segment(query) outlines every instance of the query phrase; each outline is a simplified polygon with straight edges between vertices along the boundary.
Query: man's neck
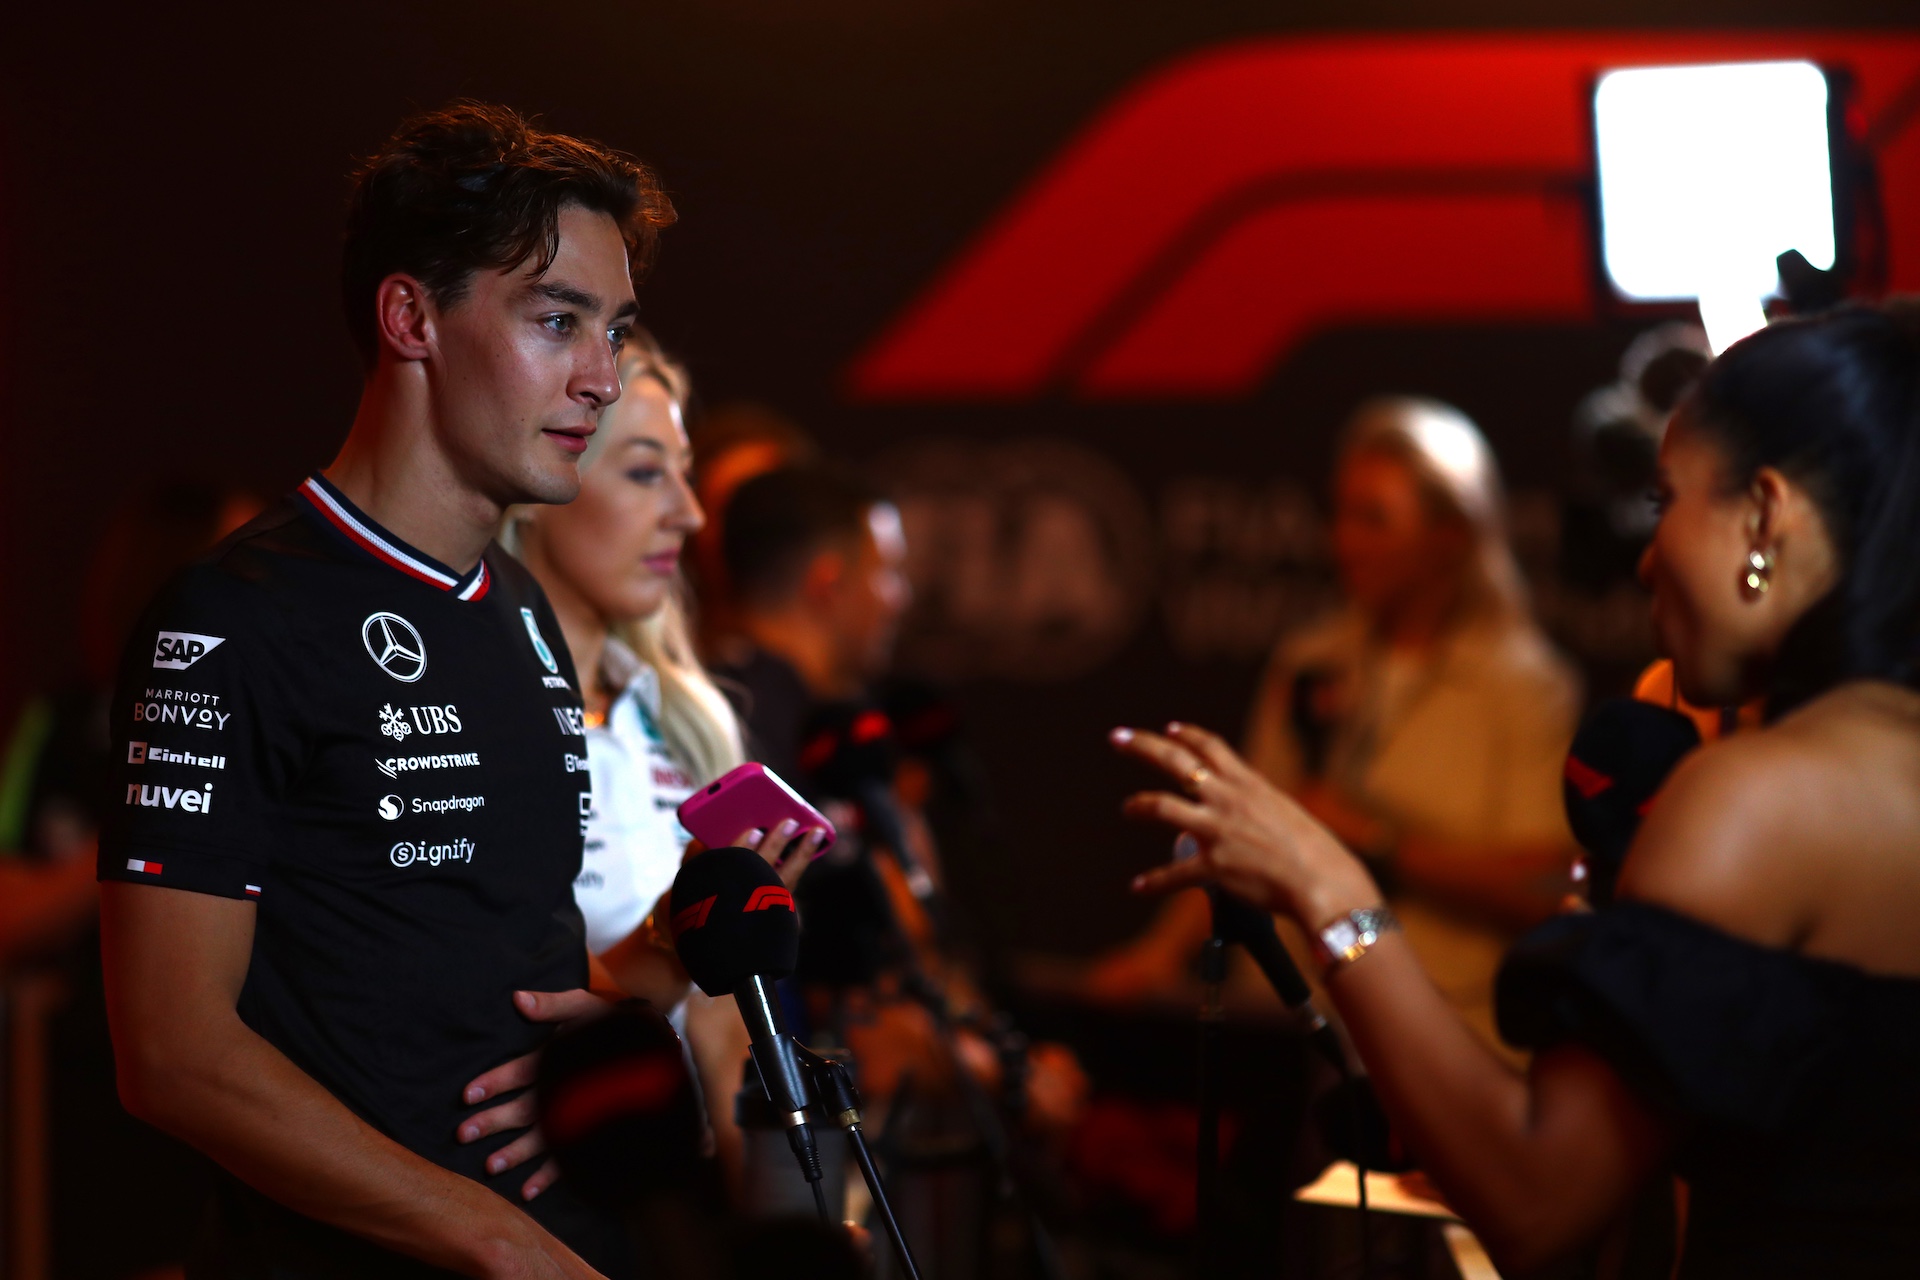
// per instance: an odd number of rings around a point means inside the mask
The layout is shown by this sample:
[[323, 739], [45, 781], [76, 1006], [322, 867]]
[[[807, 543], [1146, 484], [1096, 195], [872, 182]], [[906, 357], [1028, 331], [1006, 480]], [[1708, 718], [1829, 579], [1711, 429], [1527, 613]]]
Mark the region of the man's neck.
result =
[[461, 477], [439, 442], [423, 374], [417, 365], [399, 366], [382, 362], [367, 382], [352, 428], [338, 456], [324, 472], [327, 479], [368, 516], [412, 546], [463, 574], [471, 570], [495, 535], [503, 512], [501, 506]]
[[747, 610], [740, 619], [741, 629], [758, 648], [791, 664], [814, 697], [823, 701], [855, 697], [862, 689], [858, 676], [845, 670], [829, 627], [801, 608], [766, 611]]

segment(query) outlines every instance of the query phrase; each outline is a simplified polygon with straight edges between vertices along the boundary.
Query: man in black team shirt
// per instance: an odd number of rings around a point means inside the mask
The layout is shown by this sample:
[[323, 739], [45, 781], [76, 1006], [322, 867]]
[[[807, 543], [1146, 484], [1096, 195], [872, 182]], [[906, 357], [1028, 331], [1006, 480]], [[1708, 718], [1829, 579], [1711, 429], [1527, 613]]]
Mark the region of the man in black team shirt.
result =
[[556, 1022], [591, 1011], [586, 950], [572, 895], [588, 788], [578, 683], [538, 585], [490, 542], [508, 504], [569, 501], [578, 489], [577, 459], [618, 386], [614, 359], [636, 308], [632, 280], [672, 210], [642, 166], [591, 144], [536, 131], [506, 109], [462, 106], [410, 121], [358, 177], [345, 244], [344, 297], [369, 370], [356, 419], [337, 460], [164, 589], [133, 636], [112, 708], [116, 771], [99, 855], [107, 989], [124, 1101], [131, 1111], [207, 1152], [228, 1171], [200, 1243], [196, 1274], [229, 1277], [403, 1276], [582, 1277], [630, 1269], [615, 1223], [583, 1206], [541, 1165], [528, 1097], [511, 1095]]

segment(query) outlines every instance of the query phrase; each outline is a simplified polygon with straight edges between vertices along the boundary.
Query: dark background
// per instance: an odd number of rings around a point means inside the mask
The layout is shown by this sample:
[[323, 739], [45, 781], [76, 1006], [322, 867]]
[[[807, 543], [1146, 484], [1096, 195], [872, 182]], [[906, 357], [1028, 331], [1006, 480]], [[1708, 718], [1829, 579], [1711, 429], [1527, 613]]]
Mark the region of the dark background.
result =
[[[1077, 3], [710, 0], [706, 3], [352, 3], [293, 10], [246, 5], [179, 11], [28, 2], [0, 17], [0, 230], [9, 249], [0, 268], [0, 590], [0, 716], [74, 674], [71, 632], [79, 579], [103, 515], [140, 486], [175, 476], [202, 476], [275, 494], [330, 458], [353, 411], [359, 374], [335, 302], [336, 243], [347, 169], [406, 113], [461, 95], [500, 100], [639, 154], [659, 170], [682, 215], [641, 298], [646, 320], [689, 364], [708, 404], [748, 396], [790, 413], [842, 456], [868, 461], [916, 433], [985, 440], [1046, 433], [1105, 451], [1148, 490], [1166, 474], [1291, 476], [1317, 489], [1331, 431], [1359, 397], [1380, 390], [1422, 391], [1458, 402], [1486, 427], [1519, 489], [1563, 483], [1567, 416], [1581, 393], [1608, 380], [1635, 327], [1618, 320], [1574, 326], [1330, 332], [1301, 345], [1252, 402], [1221, 406], [851, 407], [836, 392], [844, 365], [1025, 180], [1115, 92], [1170, 57], [1228, 39], [1293, 31], [1538, 28], [1542, 6], [1528, 2]], [[1119, 658], [1061, 685], [968, 681], [959, 693], [1014, 833], [1005, 848], [955, 872], [997, 941], [1080, 951], [1121, 935], [1139, 915], [1121, 891], [1126, 873], [1156, 855], [1157, 841], [1122, 831], [1112, 809], [1127, 780], [1097, 742], [1105, 725], [1185, 715], [1237, 733], [1258, 665], [1247, 658], [1178, 662], [1152, 615]], [[1887, 0], [1572, 0], [1550, 7], [1561, 28], [1886, 27], [1917, 24], [1914, 5]]]

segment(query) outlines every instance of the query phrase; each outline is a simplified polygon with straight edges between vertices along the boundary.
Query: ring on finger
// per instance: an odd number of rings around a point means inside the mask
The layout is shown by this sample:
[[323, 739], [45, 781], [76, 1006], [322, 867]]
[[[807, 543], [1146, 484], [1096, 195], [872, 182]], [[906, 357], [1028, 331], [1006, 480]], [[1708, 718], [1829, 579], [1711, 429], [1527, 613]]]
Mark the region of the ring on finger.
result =
[[1186, 776], [1186, 787], [1191, 792], [1197, 793], [1200, 787], [1212, 776], [1211, 771], [1201, 764], [1192, 769]]

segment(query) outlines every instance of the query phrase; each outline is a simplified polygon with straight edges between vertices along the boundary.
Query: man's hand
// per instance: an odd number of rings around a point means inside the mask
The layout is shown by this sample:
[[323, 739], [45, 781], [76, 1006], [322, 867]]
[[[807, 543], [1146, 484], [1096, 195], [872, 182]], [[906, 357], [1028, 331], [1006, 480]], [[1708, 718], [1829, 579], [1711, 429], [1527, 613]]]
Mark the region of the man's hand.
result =
[[[494, 1134], [518, 1128], [527, 1131], [489, 1156], [485, 1167], [490, 1175], [499, 1175], [547, 1152], [546, 1140], [536, 1123], [536, 1099], [530, 1087], [536, 1079], [541, 1050], [536, 1050], [493, 1069], [471, 1081], [462, 1094], [464, 1103], [473, 1105], [516, 1090], [525, 1090], [511, 1100], [476, 1114], [460, 1124], [458, 1141], [467, 1145]], [[565, 1025], [596, 1018], [612, 1007], [606, 998], [582, 988], [561, 992], [515, 992], [513, 998], [517, 1010], [530, 1021]], [[528, 1202], [558, 1179], [559, 1169], [550, 1158], [523, 1183], [521, 1197]]]

